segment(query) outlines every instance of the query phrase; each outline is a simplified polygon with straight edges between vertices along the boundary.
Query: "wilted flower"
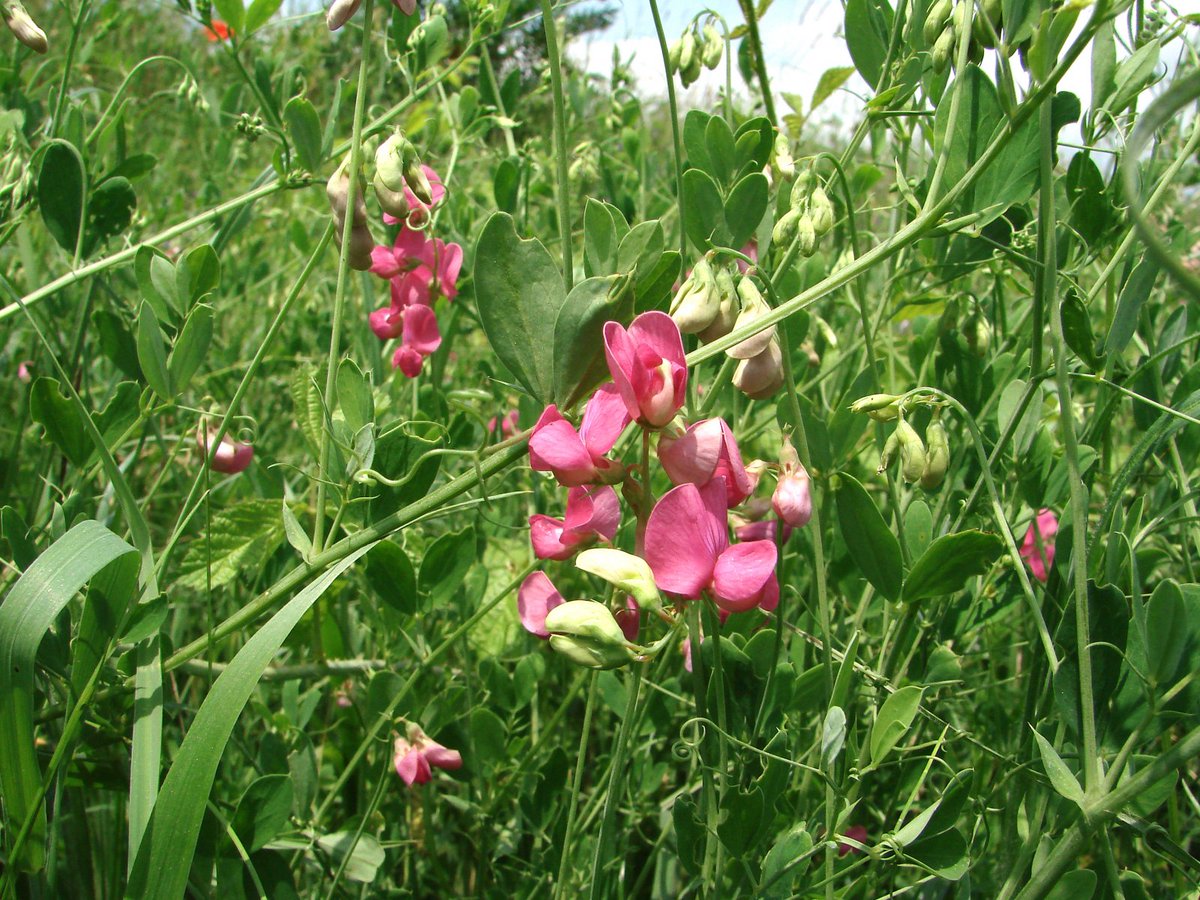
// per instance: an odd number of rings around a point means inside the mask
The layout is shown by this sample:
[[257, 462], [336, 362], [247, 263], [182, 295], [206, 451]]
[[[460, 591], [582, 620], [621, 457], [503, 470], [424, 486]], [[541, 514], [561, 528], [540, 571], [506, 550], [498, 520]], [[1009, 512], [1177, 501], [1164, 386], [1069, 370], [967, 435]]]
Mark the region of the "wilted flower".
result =
[[[236, 442], [226, 434], [222, 439], [211, 461], [212, 470], [225, 474], [238, 474], [248, 467], [253, 458], [254, 453], [252, 445]], [[209, 442], [215, 434], [215, 430], [211, 429], [207, 431], [201, 430], [197, 431], [197, 442], [202, 452], [207, 456], [209, 449]]]
[[439, 768], [447, 770], [456, 770], [462, 767], [462, 757], [458, 751], [451, 750], [433, 740], [416, 724], [410, 723], [407, 729], [407, 737], [396, 737], [394, 745], [394, 765], [398, 774], [408, 786], [427, 783], [432, 779], [432, 768]]

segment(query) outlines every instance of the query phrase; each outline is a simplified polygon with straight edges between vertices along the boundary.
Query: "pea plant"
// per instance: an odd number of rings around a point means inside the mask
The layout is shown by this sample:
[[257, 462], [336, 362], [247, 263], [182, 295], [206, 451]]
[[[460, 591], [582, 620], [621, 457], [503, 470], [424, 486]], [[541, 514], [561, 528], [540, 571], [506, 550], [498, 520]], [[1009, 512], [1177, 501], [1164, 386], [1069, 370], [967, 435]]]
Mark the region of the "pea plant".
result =
[[1200, 891], [1200, 503], [1190, 467], [1200, 451], [1200, 215], [1200, 15], [1157, 0], [845, 0], [843, 33], [850, 60], [798, 94], [777, 89], [763, 37], [800, 21], [799, 3], [672, 4], [672, 32], [648, 0], [665, 92], [637, 82], [620, 44], [606, 77], [580, 67], [569, 45], [613, 21], [605, 5], [525, 0], [132, 3], [2, 1], [9, 39], [0, 68], [0, 365], [11, 386], [0, 401], [0, 897], [888, 897], [1091, 898], [1196, 897]]

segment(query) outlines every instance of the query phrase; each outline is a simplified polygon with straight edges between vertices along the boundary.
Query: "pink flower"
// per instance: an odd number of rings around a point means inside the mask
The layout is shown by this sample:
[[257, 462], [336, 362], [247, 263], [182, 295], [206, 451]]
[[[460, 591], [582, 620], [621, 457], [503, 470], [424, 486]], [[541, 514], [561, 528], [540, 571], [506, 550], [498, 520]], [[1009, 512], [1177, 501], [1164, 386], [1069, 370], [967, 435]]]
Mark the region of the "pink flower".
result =
[[389, 305], [376, 310], [369, 314], [368, 320], [370, 328], [379, 339], [384, 341], [394, 339], [401, 336], [403, 332], [403, 309]]
[[[446, 193], [446, 189], [439, 176], [429, 165], [422, 165], [422, 169], [430, 184], [432, 203], [426, 204], [421, 200], [405, 185], [404, 192], [410, 211], [408, 220], [418, 224], [428, 217], [430, 210], [440, 204]], [[383, 219], [386, 224], [398, 224], [400, 220], [390, 215], [385, 213]]]
[[552, 471], [560, 485], [571, 487], [600, 481], [613, 482], [621, 477], [623, 470], [619, 464], [604, 458], [630, 420], [624, 404], [613, 385], [609, 384], [597, 390], [589, 400], [578, 432], [561, 415], [553, 403], [546, 408], [535, 426], [529, 441], [530, 466], [536, 471]]
[[717, 418], [693, 423], [681, 436], [673, 437], [665, 433], [659, 438], [658, 449], [659, 459], [674, 485], [689, 483], [702, 487], [718, 477], [725, 478], [729, 507], [738, 506], [754, 489], [754, 479], [748, 474], [732, 432], [723, 419]]
[[560, 520], [539, 513], [530, 517], [530, 535], [535, 555], [540, 559], [566, 560], [576, 552], [599, 539], [611, 541], [617, 530], [620, 519], [620, 505], [615, 491], [609, 486], [577, 486], [570, 487], [564, 519]]
[[544, 639], [549, 639], [549, 633], [545, 626], [545, 618], [551, 610], [563, 603], [564, 599], [546, 575], [539, 570], [526, 577], [519, 588], [517, 604], [519, 617], [522, 625], [529, 633]]
[[401, 312], [403, 322], [402, 345], [394, 352], [392, 364], [394, 368], [398, 368], [409, 378], [416, 377], [422, 369], [424, 358], [437, 350], [442, 341], [435, 314], [428, 306], [409, 306]]
[[778, 600], [778, 585], [775, 573], [777, 554], [774, 544], [762, 540], [730, 545], [726, 520], [727, 507], [725, 481], [720, 477], [701, 488], [689, 483], [674, 488], [662, 497], [651, 512], [645, 532], [645, 557], [660, 589], [688, 599], [697, 599], [707, 590], [719, 607], [728, 612], [745, 611], [765, 601], [771, 603]]
[[[1052, 510], [1043, 508], [1036, 516], [1035, 523], [1031, 524], [1024, 538], [1020, 553], [1036, 579], [1042, 582], [1047, 580], [1048, 572], [1054, 561], [1055, 553], [1054, 538], [1058, 529], [1058, 519]], [[1042, 552], [1038, 553], [1037, 536], [1041, 536]]]
[[626, 596], [626, 603], [625, 607], [616, 611], [614, 616], [626, 639], [631, 643], [636, 643], [639, 633], [641, 612], [637, 603], [632, 596]]
[[[252, 445], [235, 442], [227, 434], [222, 439], [211, 461], [211, 469], [224, 474], [238, 474], [248, 467], [253, 458], [254, 453]], [[209, 441], [215, 433], [214, 429], [207, 432], [197, 431], [197, 443], [203, 453], [207, 456], [209, 449]]]
[[406, 737], [397, 737], [394, 744], [394, 765], [398, 774], [408, 786], [427, 783], [432, 779], [432, 768], [440, 768], [448, 770], [456, 770], [462, 767], [462, 757], [458, 751], [451, 750], [434, 741], [417, 725], [409, 724]]
[[[756, 240], [752, 238], [741, 248], [741, 253], [757, 263], [758, 259]], [[749, 271], [750, 266], [742, 260], [738, 258], [736, 265], [740, 273], [744, 275]]]
[[785, 441], [784, 450], [782, 454], [783, 470], [772, 498], [772, 506], [781, 520], [794, 527], [802, 527], [808, 523], [812, 514], [812, 503], [809, 475], [789, 441]]
[[18, 363], [16, 375], [18, 380], [24, 384], [29, 384], [32, 380], [32, 372], [33, 362], [30, 360], [24, 360]]
[[664, 312], [650, 311], [636, 317], [627, 330], [615, 321], [606, 322], [603, 330], [608, 367], [631, 418], [648, 427], [659, 428], [670, 422], [685, 401], [687, 377], [681, 334], [675, 322]]
[[457, 296], [457, 282], [463, 263], [463, 251], [461, 246], [455, 243], [448, 244], [437, 238], [428, 239], [421, 231], [402, 226], [392, 247], [378, 245], [372, 251], [371, 272], [391, 281], [392, 306], [400, 308], [416, 303], [430, 305], [431, 291], [436, 290], [451, 301]]
[[495, 433], [498, 424], [502, 435], [505, 438], [512, 437], [517, 431], [519, 427], [519, 417], [518, 410], [512, 409], [498, 421], [496, 417], [492, 417], [489, 421], [487, 427], [489, 434]]
[[[859, 843], [866, 843], [869, 836], [866, 827], [861, 825], [855, 825], [848, 828], [845, 833], [845, 837], [849, 838]], [[863, 851], [853, 845], [843, 842], [839, 842], [838, 849], [839, 857], [847, 855], [849, 853], [861, 854]]]

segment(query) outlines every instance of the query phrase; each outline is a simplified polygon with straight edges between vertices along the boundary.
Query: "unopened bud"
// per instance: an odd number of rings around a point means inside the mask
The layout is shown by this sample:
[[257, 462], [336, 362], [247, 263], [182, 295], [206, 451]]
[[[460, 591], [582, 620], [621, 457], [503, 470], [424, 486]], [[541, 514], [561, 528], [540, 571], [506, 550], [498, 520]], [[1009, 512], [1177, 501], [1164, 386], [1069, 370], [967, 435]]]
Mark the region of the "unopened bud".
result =
[[788, 211], [776, 222], [772, 232], [772, 243], [779, 247], [785, 247], [789, 245], [796, 234], [801, 214], [798, 209], [793, 208]]
[[698, 77], [700, 64], [697, 45], [694, 34], [690, 28], [684, 32], [680, 39], [679, 70], [684, 87], [688, 86], [695, 78], [689, 78], [694, 69], [696, 78]]
[[326, 22], [330, 31], [335, 31], [341, 28], [354, 14], [360, 5], [361, 0], [334, 0], [327, 11]]
[[920, 479], [921, 486], [927, 490], [933, 490], [940, 486], [944, 478], [949, 462], [949, 450], [947, 433], [939, 418], [935, 417], [926, 429], [926, 463]]
[[[769, 313], [770, 309], [758, 288], [750, 277], [744, 277], [739, 281], [737, 289], [741, 302], [741, 310], [736, 320], [735, 329], [749, 326]], [[776, 327], [772, 325], [726, 350], [727, 355], [735, 359], [746, 360], [761, 354], [776, 335]]]
[[575, 562], [577, 568], [601, 578], [634, 598], [640, 609], [655, 610], [661, 608], [661, 600], [650, 565], [640, 557], [614, 548], [595, 548], [584, 551], [577, 556]]
[[683, 334], [696, 334], [709, 327], [719, 312], [720, 298], [715, 278], [710, 265], [706, 258], [701, 258], [694, 266], [691, 273], [681, 286], [670, 307], [670, 315]]
[[811, 168], [807, 168], [798, 174], [792, 186], [789, 198], [790, 209], [802, 209], [807, 203], [813, 186], [814, 180]]
[[805, 468], [797, 461], [794, 468], [779, 479], [772, 500], [773, 509], [782, 521], [793, 527], [803, 527], [810, 521], [812, 513], [812, 502], [809, 476]]
[[806, 257], [811, 257], [815, 252], [817, 244], [817, 236], [813, 220], [809, 213], [805, 212], [801, 216], [797, 224], [798, 247], [801, 254]]
[[865, 396], [853, 402], [849, 407], [850, 411], [857, 413], [866, 413], [877, 421], [889, 421], [896, 418], [899, 412], [897, 402], [901, 399], [901, 395], [878, 393]]
[[680, 68], [681, 56], [683, 44], [682, 40], [676, 40], [669, 45], [668, 52], [668, 67], [671, 74], [675, 74], [679, 72]]
[[5, 6], [4, 20], [6, 25], [20, 43], [40, 54], [45, 54], [48, 49], [48, 41], [45, 33], [35, 22], [20, 2], [7, 2]]
[[935, 43], [948, 22], [952, 8], [952, 0], [938, 0], [929, 7], [923, 27], [923, 33], [925, 44], [929, 46]]
[[902, 478], [909, 483], [917, 482], [921, 477], [925, 469], [927, 455], [924, 445], [916, 431], [901, 417], [897, 422], [896, 434], [899, 445], [899, 450]]
[[417, 156], [414, 152], [405, 163], [404, 172], [404, 181], [415, 196], [424, 204], [431, 205], [433, 201], [431, 185]]
[[380, 145], [375, 154], [376, 179], [393, 192], [402, 192], [405, 186], [405, 162], [411, 156], [415, 156], [415, 150], [405, 136], [398, 133], [392, 135]]
[[377, 198], [382, 209], [388, 214], [398, 219], [403, 220], [408, 216], [410, 209], [404, 190], [398, 191], [393, 190], [384, 183], [380, 174], [377, 170], [373, 180], [373, 184]]
[[779, 132], [775, 137], [773, 149], [773, 161], [775, 168], [781, 179], [790, 180], [795, 177], [796, 172], [794, 159], [791, 153], [790, 144], [786, 135]]
[[772, 340], [760, 354], [749, 359], [742, 360], [736, 368], [732, 380], [735, 387], [752, 399], [764, 399], [772, 395], [782, 386], [784, 378], [781, 351], [777, 340]]
[[899, 446], [899, 441], [896, 432], [892, 432], [888, 437], [881, 452], [880, 462], [877, 468], [877, 474], [882, 474], [887, 470], [895, 456]]
[[702, 48], [701, 52], [703, 65], [710, 70], [715, 70], [721, 61], [723, 48], [723, 40], [711, 21], [705, 24], [702, 30]]
[[974, 355], [980, 358], [985, 357], [991, 345], [993, 329], [989, 320], [979, 313], [975, 313], [963, 323], [963, 332], [969, 348]]
[[931, 52], [934, 71], [939, 74], [944, 72], [950, 61], [954, 46], [955, 34], [952, 27], [947, 26], [942, 32], [933, 45]]
[[819, 237], [823, 236], [832, 229], [834, 222], [834, 210], [832, 204], [824, 190], [819, 186], [814, 189], [810, 199], [810, 208], [815, 234]]
[[565, 602], [557, 606], [546, 615], [545, 628], [550, 634], [551, 647], [577, 664], [598, 669], [616, 668], [632, 660], [633, 654], [628, 646], [623, 632], [608, 607], [595, 601], [579, 600]]
[[717, 312], [711, 324], [697, 335], [701, 341], [707, 343], [724, 336], [734, 329], [738, 313], [737, 290], [733, 281], [733, 276], [729, 269], [722, 267], [716, 270], [715, 281], [718, 303]]

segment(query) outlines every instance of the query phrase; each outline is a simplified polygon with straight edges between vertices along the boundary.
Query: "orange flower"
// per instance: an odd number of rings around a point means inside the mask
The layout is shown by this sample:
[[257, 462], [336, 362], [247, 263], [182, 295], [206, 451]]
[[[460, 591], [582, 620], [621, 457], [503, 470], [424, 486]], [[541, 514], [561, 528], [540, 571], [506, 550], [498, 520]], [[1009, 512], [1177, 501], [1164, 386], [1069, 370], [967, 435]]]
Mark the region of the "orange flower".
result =
[[224, 21], [217, 19], [211, 19], [211, 27], [205, 27], [204, 32], [206, 37], [209, 42], [214, 42], [228, 40], [233, 32]]

